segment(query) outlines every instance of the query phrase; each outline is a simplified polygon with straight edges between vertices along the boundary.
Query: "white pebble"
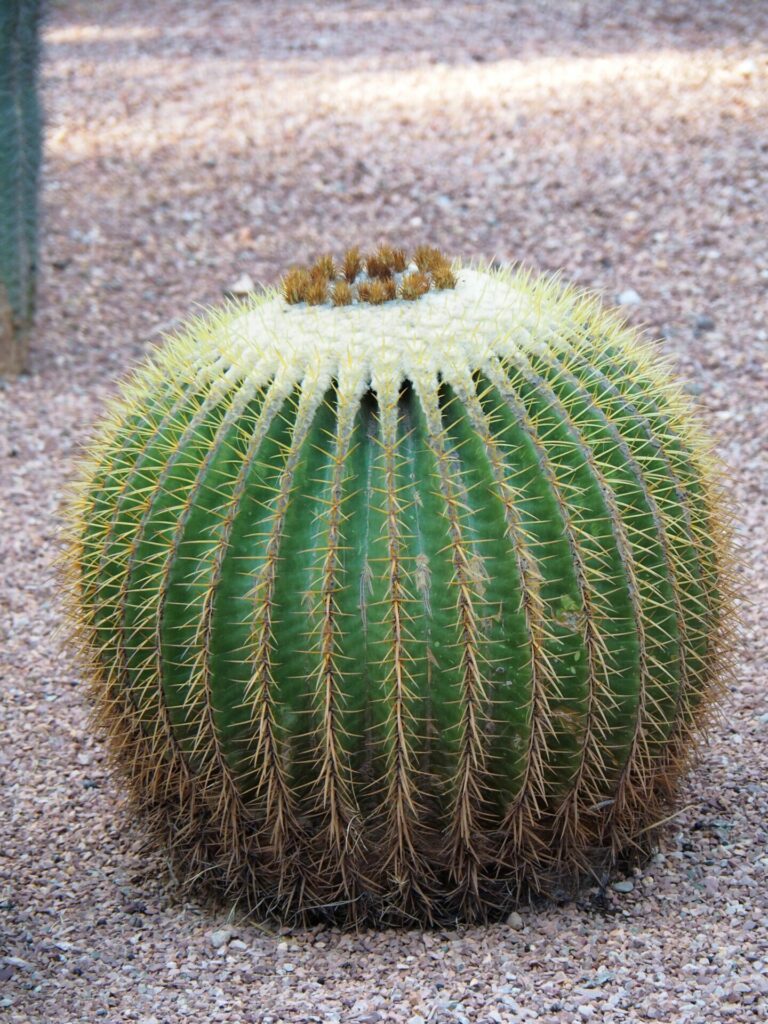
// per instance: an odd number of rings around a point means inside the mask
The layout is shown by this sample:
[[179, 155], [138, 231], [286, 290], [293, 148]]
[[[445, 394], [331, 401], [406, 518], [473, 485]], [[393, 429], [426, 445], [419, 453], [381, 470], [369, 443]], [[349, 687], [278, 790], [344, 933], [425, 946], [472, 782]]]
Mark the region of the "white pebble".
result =
[[210, 933], [209, 940], [214, 949], [218, 949], [227, 944], [235, 933], [230, 929], [226, 928], [216, 930]]
[[634, 887], [634, 882], [630, 880], [623, 880], [613, 883], [612, 889], [619, 893], [629, 893], [633, 891]]

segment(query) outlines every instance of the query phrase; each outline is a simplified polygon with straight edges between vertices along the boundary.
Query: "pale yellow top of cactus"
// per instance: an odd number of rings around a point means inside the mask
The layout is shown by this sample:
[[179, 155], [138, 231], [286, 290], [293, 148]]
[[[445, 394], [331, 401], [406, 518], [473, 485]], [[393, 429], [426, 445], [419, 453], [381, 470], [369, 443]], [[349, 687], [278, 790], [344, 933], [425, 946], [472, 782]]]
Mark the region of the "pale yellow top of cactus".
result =
[[272, 382], [284, 394], [304, 382], [322, 393], [334, 379], [345, 394], [361, 394], [368, 389], [392, 391], [406, 381], [432, 389], [437, 376], [452, 384], [465, 385], [474, 372], [492, 368], [498, 359], [525, 364], [530, 353], [559, 355], [588, 334], [597, 333], [606, 344], [631, 347], [633, 359], [651, 374], [660, 369], [659, 354], [650, 347], [637, 345], [635, 332], [627, 330], [615, 314], [603, 308], [596, 297], [562, 284], [557, 278], [538, 276], [520, 268], [452, 265], [455, 286], [431, 289], [415, 299], [397, 298], [378, 304], [358, 300], [346, 305], [286, 301], [285, 293], [271, 288], [235, 306], [211, 311], [188, 324], [183, 332], [167, 341], [123, 389], [124, 401], [141, 394], [158, 379], [194, 376], [201, 383], [223, 393], [240, 381], [251, 391]]
[[440, 373], [445, 379], [464, 379], [494, 356], [507, 357], [522, 349], [535, 348], [542, 314], [536, 293], [513, 275], [466, 268], [458, 270], [456, 288], [429, 292], [415, 301], [395, 300], [381, 305], [357, 304], [345, 306], [290, 304], [274, 292], [209, 336], [206, 342], [257, 385], [276, 377], [290, 386], [310, 376], [319, 380], [344, 379], [349, 388], [363, 390], [384, 381], [416, 380]]

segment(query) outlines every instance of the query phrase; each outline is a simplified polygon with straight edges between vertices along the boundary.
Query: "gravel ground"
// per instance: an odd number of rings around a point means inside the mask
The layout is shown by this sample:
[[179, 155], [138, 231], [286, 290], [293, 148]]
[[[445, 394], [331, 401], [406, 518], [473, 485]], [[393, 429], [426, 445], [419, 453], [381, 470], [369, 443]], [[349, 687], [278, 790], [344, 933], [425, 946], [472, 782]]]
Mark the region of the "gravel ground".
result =
[[[28, 376], [2, 385], [0, 591], [2, 745], [0, 783], [7, 802], [0, 860], [0, 1003], [12, 1024], [119, 1022], [432, 1022], [583, 1021], [748, 1022], [768, 1019], [768, 931], [766, 745], [766, 451], [761, 441], [768, 418], [768, 4], [759, 0], [467, 3], [265, 3], [61, 0], [52, 3], [46, 31], [45, 94], [48, 124], [40, 314]], [[628, 316], [662, 338], [718, 434], [739, 504], [746, 552], [744, 642], [727, 706], [660, 852], [641, 875], [567, 905], [513, 915], [507, 925], [436, 933], [272, 933], [175, 901], [162, 859], [142, 854], [140, 828], [124, 818], [99, 745], [89, 737], [79, 677], [59, 633], [59, 594], [51, 572], [58, 504], [77, 449], [119, 375], [196, 303], [215, 303], [241, 274], [272, 282], [287, 262], [379, 237], [411, 246], [427, 239], [456, 254], [523, 261], [624, 300]]]

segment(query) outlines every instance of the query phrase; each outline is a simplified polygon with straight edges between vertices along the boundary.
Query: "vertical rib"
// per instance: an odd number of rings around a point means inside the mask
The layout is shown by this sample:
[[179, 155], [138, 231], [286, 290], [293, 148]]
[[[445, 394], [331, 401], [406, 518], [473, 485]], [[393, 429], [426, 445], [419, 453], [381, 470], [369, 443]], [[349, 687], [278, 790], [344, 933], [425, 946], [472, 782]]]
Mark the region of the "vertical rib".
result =
[[[213, 615], [221, 583], [222, 566], [228, 550], [233, 523], [241, 507], [245, 487], [269, 427], [285, 399], [285, 390], [274, 382], [268, 388], [246, 393], [230, 408], [210, 448], [174, 528], [160, 582], [155, 634], [158, 672], [170, 667], [171, 627], [168, 621], [169, 605], [185, 560], [191, 564], [185, 578], [195, 580], [195, 621], [189, 623], [188, 647], [192, 652], [185, 684], [188, 696], [184, 699], [185, 731], [191, 731], [191, 757], [198, 766], [203, 786], [215, 796], [214, 810], [227, 846], [238, 854], [246, 839], [250, 814], [240, 789], [236, 766], [228, 750], [226, 733], [217, 717], [217, 689], [223, 682], [210, 669], [214, 646]], [[205, 505], [208, 498], [216, 507], [206, 511], [207, 523], [200, 523], [194, 511]], [[258, 413], [249, 408], [258, 403]], [[244, 426], [251, 420], [250, 433]], [[185, 548], [195, 553], [184, 554]]]
[[344, 484], [361, 391], [358, 380], [342, 375], [336, 387], [336, 424], [330, 454], [330, 484], [323, 519], [327, 525], [321, 548], [322, 564], [317, 592], [318, 605], [310, 617], [317, 619], [315, 638], [319, 663], [310, 682], [320, 722], [317, 732], [317, 783], [320, 829], [321, 871], [331, 877], [338, 877], [339, 892], [333, 895], [350, 903], [353, 917], [360, 870], [361, 819], [354, 794], [349, 764], [342, 740], [345, 671], [339, 665], [342, 626], [340, 622], [339, 594], [344, 583], [343, 548], [343, 514]]
[[487, 697], [480, 659], [481, 634], [475, 613], [470, 550], [463, 535], [458, 485], [455, 468], [447, 444], [447, 432], [443, 425], [438, 394], [439, 383], [434, 379], [422, 377], [414, 382], [425, 414], [428, 444], [436, 460], [439, 482], [449, 528], [458, 621], [458, 637], [461, 654], [462, 690], [461, 734], [450, 825], [448, 831], [449, 855], [452, 875], [464, 891], [466, 900], [473, 905], [477, 905], [480, 888], [481, 860], [478, 841], [485, 831], [479, 816], [483, 800], [480, 780], [486, 768], [484, 707]]
[[[614, 478], [610, 482], [606, 474], [612, 467], [605, 453], [598, 457], [594, 438], [587, 438], [580, 428], [576, 404], [580, 399], [579, 391], [563, 397], [541, 378], [529, 360], [524, 375], [532, 387], [536, 388], [562, 420], [572, 441], [581, 451], [600, 490], [616, 542], [625, 576], [638, 646], [639, 668], [638, 702], [631, 742], [612, 797], [613, 803], [607, 818], [616, 821], [623, 819], [627, 808], [652, 799], [653, 770], [650, 741], [654, 724], [652, 709], [654, 679], [653, 668], [658, 673], [669, 674], [668, 667], [652, 660], [651, 649], [652, 620], [649, 615], [649, 606], [659, 605], [654, 587], [650, 588], [641, 575], [643, 568], [639, 561], [648, 546], [655, 547], [659, 544], [656, 538], [643, 534], [638, 535], [632, 518], [639, 513], [622, 495], [621, 480]], [[627, 836], [615, 836], [617, 848], [626, 845]], [[620, 472], [627, 471], [622, 465]]]
[[[611, 584], [608, 539], [591, 535], [592, 524], [608, 514], [603, 493], [597, 498], [596, 480], [583, 449], [579, 444], [570, 452], [561, 444], [563, 416], [547, 402], [546, 419], [543, 409], [528, 411], [531, 401], [520, 393], [521, 376], [518, 369], [493, 361], [488, 368], [489, 377], [503, 398], [515, 412], [537, 451], [540, 468], [556, 500], [569, 547], [579, 592], [581, 624], [588, 666], [588, 689], [583, 729], [570, 792], [556, 812], [556, 824], [562, 837], [576, 841], [580, 831], [580, 816], [586, 806], [597, 804], [611, 796], [611, 767], [622, 754], [605, 713], [617, 709], [619, 694], [612, 684], [618, 665], [616, 659], [626, 639], [620, 634], [608, 647], [602, 628], [618, 610]], [[629, 609], [629, 584], [619, 583]], [[540, 389], [534, 385], [534, 394], [541, 398]], [[614, 544], [616, 539], [611, 522], [611, 534]]]
[[402, 900], [414, 895], [426, 909], [430, 906], [424, 888], [431, 871], [419, 851], [418, 835], [421, 815], [415, 781], [416, 766], [412, 740], [415, 723], [411, 706], [416, 697], [412, 672], [413, 656], [408, 649], [407, 640], [411, 635], [412, 617], [408, 610], [414, 599], [409, 590], [409, 575], [404, 556], [403, 518], [404, 512], [400, 475], [402, 459], [399, 449], [403, 439], [399, 435], [399, 384], [390, 377], [383, 376], [377, 383], [379, 431], [384, 463], [384, 505], [387, 563], [386, 572], [388, 596], [387, 605], [389, 644], [389, 666], [386, 680], [390, 693], [388, 727], [390, 737], [387, 768], [389, 783], [385, 797], [388, 819], [385, 844], [387, 852], [383, 867], [388, 876], [396, 880]]
[[[178, 538], [182, 535], [189, 511], [195, 507], [210, 480], [211, 469], [224, 447], [228, 436], [252, 394], [248, 387], [235, 388], [222, 400], [204, 404], [189, 423], [146, 499], [143, 515], [133, 535], [119, 601], [120, 634], [125, 653], [127, 676], [144, 720], [152, 722], [158, 759], [162, 760], [161, 749], [167, 743], [184, 765], [185, 775], [191, 768], [202, 776], [200, 789], [218, 814], [222, 791], [220, 785], [211, 785], [211, 772], [206, 770], [205, 757], [180, 743], [173, 712], [166, 697], [162, 660], [158, 648], [161, 605], [164, 594], [162, 583], [176, 562]], [[199, 464], [192, 455], [196, 433], [208, 419], [214, 435], [201, 445]], [[192, 703], [192, 688], [187, 699]], [[222, 821], [231, 816], [222, 814]]]
[[546, 622], [546, 610], [542, 595], [542, 574], [531, 549], [531, 539], [523, 524], [520, 511], [521, 497], [513, 485], [504, 463], [504, 457], [478, 396], [475, 382], [470, 377], [452, 381], [452, 386], [463, 403], [472, 426], [480, 439], [503, 506], [507, 535], [512, 545], [521, 595], [521, 604], [525, 622], [525, 641], [530, 657], [530, 696], [528, 702], [528, 736], [523, 775], [518, 791], [505, 813], [500, 832], [516, 851], [516, 856], [524, 858], [533, 847], [541, 854], [541, 838], [537, 834], [548, 796], [546, 779], [552, 719], [550, 697], [558, 692], [558, 683], [547, 650], [550, 637]]
[[306, 882], [299, 856], [299, 848], [303, 841], [303, 830], [297, 811], [295, 795], [286, 777], [283, 745], [278, 734], [275, 699], [275, 677], [273, 671], [273, 643], [275, 591], [283, 532], [301, 452], [310, 434], [313, 419], [323, 398], [323, 388], [319, 380], [308, 377], [302, 384], [292, 432], [269, 516], [269, 530], [264, 542], [264, 556], [251, 596], [253, 613], [251, 637], [251, 676], [246, 690], [256, 742], [252, 762], [255, 781], [254, 798], [264, 802], [265, 829], [272, 861], [280, 874], [279, 889], [281, 897], [288, 905], [296, 898]]

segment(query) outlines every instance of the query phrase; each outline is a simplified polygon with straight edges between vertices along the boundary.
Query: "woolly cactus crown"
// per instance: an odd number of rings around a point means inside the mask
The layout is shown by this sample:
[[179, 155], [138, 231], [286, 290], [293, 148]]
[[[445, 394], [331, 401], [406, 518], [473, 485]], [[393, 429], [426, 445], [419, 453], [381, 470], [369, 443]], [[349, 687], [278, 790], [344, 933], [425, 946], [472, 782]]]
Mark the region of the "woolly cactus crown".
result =
[[91, 450], [73, 507], [72, 553], [76, 614], [88, 653], [98, 717], [137, 802], [189, 881], [202, 881], [262, 915], [404, 922], [482, 918], [503, 912], [529, 892], [554, 892], [649, 846], [717, 687], [728, 631], [727, 524], [720, 486], [696, 419], [655, 356], [589, 298], [520, 273], [452, 266], [435, 249], [417, 249], [413, 266], [401, 250], [384, 247], [365, 260], [353, 249], [337, 268], [330, 256], [287, 273], [280, 290], [200, 322], [166, 346], [123, 392]]
[[358, 300], [338, 307], [330, 303], [289, 305], [274, 297], [267, 297], [237, 319], [230, 320], [228, 331], [214, 331], [209, 338], [213, 350], [220, 345], [234, 372], [242, 372], [258, 385], [272, 379], [290, 387], [309, 377], [327, 386], [336, 379], [358, 395], [371, 387], [377, 392], [380, 385], [445, 377], [464, 381], [493, 358], [504, 358], [541, 344], [533, 331], [541, 317], [536, 293], [524, 287], [520, 281], [467, 268], [461, 271], [456, 285], [449, 289], [428, 291], [413, 301], [390, 299], [378, 304]]

